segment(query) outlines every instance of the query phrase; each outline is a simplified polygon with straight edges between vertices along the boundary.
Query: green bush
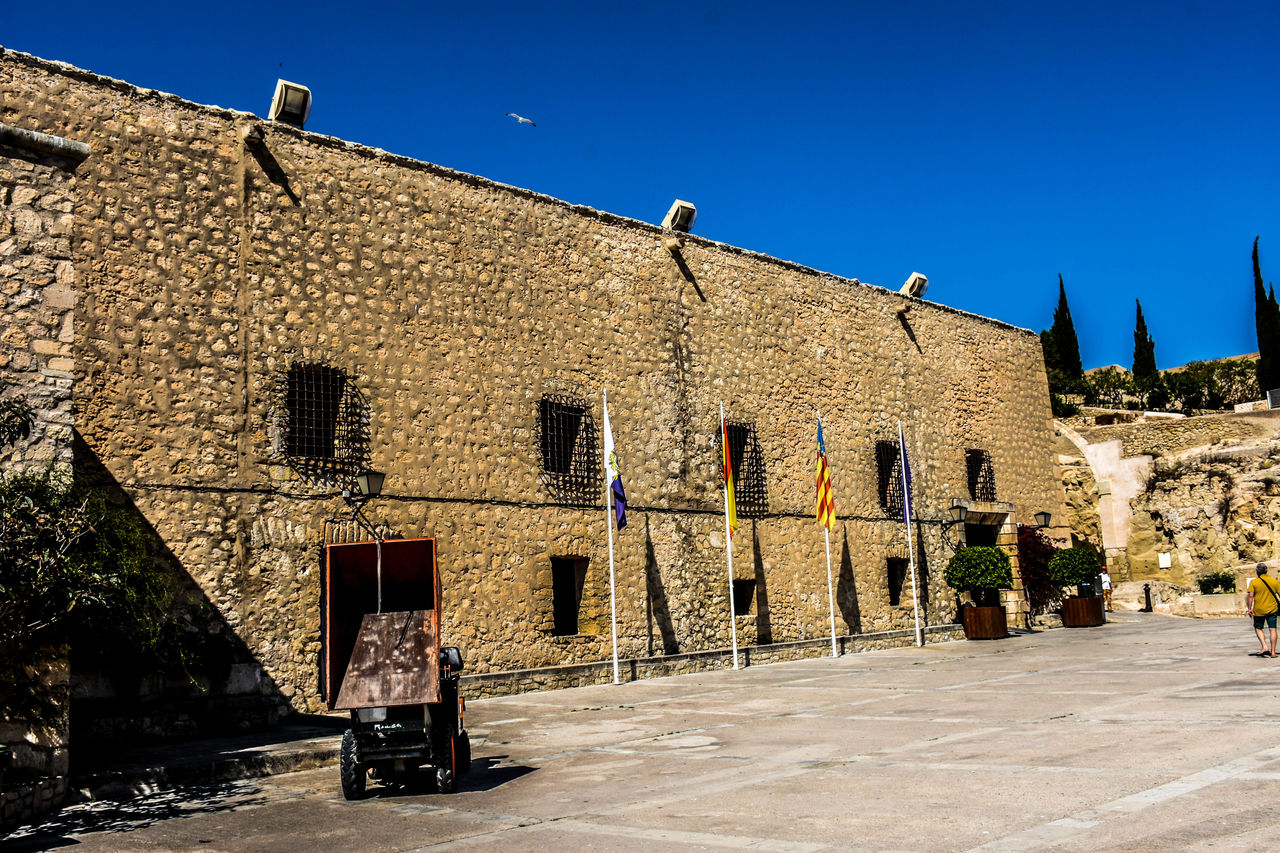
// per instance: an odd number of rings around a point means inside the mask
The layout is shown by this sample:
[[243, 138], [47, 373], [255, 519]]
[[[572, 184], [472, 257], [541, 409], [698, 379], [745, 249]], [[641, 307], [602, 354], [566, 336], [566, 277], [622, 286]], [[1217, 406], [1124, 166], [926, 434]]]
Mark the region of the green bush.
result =
[[1050, 581], [1060, 586], [1079, 585], [1093, 583], [1100, 570], [1100, 563], [1096, 554], [1091, 548], [1080, 546], [1060, 550], [1050, 559], [1048, 565]]
[[1011, 565], [1008, 555], [1002, 550], [996, 547], [976, 546], [959, 549], [948, 563], [944, 571], [944, 579], [947, 584], [958, 591], [970, 591], [1012, 588], [1013, 582]]
[[1080, 407], [1077, 403], [1072, 402], [1057, 394], [1051, 394], [1051, 408], [1053, 417], [1059, 419], [1072, 417], [1080, 413]]
[[[20, 474], [0, 469], [0, 686], [0, 719], [27, 726], [35, 731], [55, 731], [65, 724], [67, 697], [65, 688], [49, 686], [42, 672], [49, 661], [66, 657], [68, 645], [74, 647], [78, 662], [88, 660], [125, 661], [135, 668], [168, 664], [184, 666], [190, 658], [188, 636], [175, 619], [175, 600], [170, 582], [151, 559], [145, 524], [136, 512], [64, 471], [51, 470], [40, 474]], [[31, 408], [0, 380], [0, 449], [29, 437], [35, 420]]]
[[1196, 582], [1202, 594], [1206, 595], [1221, 592], [1234, 592], [1236, 588], [1236, 575], [1228, 569], [1204, 574], [1196, 578]]
[[176, 601], [171, 581], [152, 561], [143, 524], [133, 512], [111, 501], [104, 492], [64, 477], [46, 474], [0, 477], [0, 682], [16, 689], [0, 691], [0, 718], [40, 727], [52, 725], [62, 712], [59, 697], [42, 693], [23, 673], [70, 642], [80, 662], [118, 662], [137, 669], [186, 668], [194, 641], [175, 619]]

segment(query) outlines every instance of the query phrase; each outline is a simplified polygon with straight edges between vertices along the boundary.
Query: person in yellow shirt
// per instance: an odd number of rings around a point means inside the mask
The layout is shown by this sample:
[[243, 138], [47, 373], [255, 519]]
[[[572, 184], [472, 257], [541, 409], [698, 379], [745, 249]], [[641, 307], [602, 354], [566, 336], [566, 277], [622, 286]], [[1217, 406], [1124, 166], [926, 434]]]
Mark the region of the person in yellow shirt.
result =
[[[1277, 614], [1280, 610], [1280, 582], [1267, 577], [1267, 566], [1260, 562], [1256, 567], [1256, 577], [1250, 581], [1247, 590], [1248, 613], [1253, 619], [1254, 628], [1262, 649], [1252, 655], [1276, 658], [1277, 638]], [[1269, 629], [1270, 646], [1264, 633], [1264, 627]]]

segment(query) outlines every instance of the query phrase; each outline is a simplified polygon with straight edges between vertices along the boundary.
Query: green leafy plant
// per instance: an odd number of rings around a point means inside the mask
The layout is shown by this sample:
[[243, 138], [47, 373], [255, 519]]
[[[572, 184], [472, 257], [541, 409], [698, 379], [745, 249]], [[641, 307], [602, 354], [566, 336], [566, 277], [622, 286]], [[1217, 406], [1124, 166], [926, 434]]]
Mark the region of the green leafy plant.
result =
[[79, 634], [87, 657], [106, 649], [133, 661], [164, 658], [184, 644], [173, 642], [174, 625], [170, 586], [151, 561], [142, 525], [130, 513], [108, 501], [104, 494], [56, 475], [14, 475], [0, 481], [0, 663], [1, 677], [16, 689], [0, 692], [0, 716], [34, 725], [48, 725], [60, 713], [59, 696], [34, 688], [36, 683], [24, 673], [46, 661], [75, 634]]
[[1144, 491], [1147, 495], [1152, 495], [1166, 484], [1172, 484], [1189, 473], [1192, 469], [1192, 465], [1184, 460], [1156, 460], [1145, 482]]
[[[39, 474], [0, 472], [0, 686], [0, 719], [26, 725], [37, 731], [54, 729], [65, 723], [67, 688], [47, 679], [48, 668], [66, 657], [68, 645], [74, 646], [78, 659], [113, 662], [132, 668], [186, 667], [199, 640], [177, 621], [173, 580], [153, 561], [146, 528], [137, 513], [110, 499], [107, 493], [55, 470]], [[29, 436], [35, 419], [29, 406], [0, 383], [0, 448]]]
[[34, 423], [34, 414], [26, 403], [20, 399], [0, 400], [0, 447], [6, 446], [29, 436]]
[[1127, 394], [1134, 393], [1132, 378], [1128, 372], [1110, 366], [1093, 372], [1087, 379], [1085, 391], [1086, 400], [1094, 404], [1118, 408], [1124, 405]]
[[1060, 587], [1089, 584], [1093, 583], [1098, 574], [1101, 565], [1096, 553], [1089, 547], [1077, 546], [1059, 551], [1048, 562], [1049, 577], [1052, 582]]
[[973, 592], [976, 597], [985, 601], [991, 598], [994, 590], [1011, 588], [1013, 584], [1011, 564], [1008, 555], [1000, 548], [985, 546], [960, 548], [948, 562], [943, 575], [945, 582], [955, 590]]
[[1057, 394], [1051, 394], [1051, 408], [1053, 417], [1059, 419], [1072, 417], [1080, 413], [1080, 406], [1072, 402]]
[[1236, 575], [1228, 569], [1206, 573], [1197, 577], [1196, 581], [1201, 593], [1207, 595], [1220, 592], [1227, 593], [1236, 591]]

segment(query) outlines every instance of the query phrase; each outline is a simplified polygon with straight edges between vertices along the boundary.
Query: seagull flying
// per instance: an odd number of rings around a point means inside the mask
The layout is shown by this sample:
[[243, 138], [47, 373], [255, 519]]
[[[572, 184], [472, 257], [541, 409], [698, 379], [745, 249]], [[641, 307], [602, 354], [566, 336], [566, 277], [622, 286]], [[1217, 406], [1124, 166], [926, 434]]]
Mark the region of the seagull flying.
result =
[[512, 112], [505, 114], [513, 118], [520, 124], [528, 124], [536, 128], [536, 123], [529, 119]]

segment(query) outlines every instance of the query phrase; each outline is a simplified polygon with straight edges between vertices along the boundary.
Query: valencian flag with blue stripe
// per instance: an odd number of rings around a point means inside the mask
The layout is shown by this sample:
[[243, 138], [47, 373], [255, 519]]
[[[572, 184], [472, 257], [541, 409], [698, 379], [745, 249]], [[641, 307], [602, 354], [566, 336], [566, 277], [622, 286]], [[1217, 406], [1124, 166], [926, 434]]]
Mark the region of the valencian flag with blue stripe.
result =
[[818, 456], [817, 463], [817, 484], [816, 515], [819, 522], [828, 529], [832, 529], [835, 519], [834, 505], [829, 466], [826, 456], [821, 419], [818, 417], [817, 426]]
[[616, 524], [617, 530], [622, 530], [627, 525], [626, 514], [626, 508], [627, 500], [616, 456], [606, 400], [603, 405], [604, 437], [604, 446], [603, 450], [614, 504]]

